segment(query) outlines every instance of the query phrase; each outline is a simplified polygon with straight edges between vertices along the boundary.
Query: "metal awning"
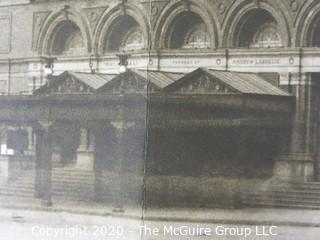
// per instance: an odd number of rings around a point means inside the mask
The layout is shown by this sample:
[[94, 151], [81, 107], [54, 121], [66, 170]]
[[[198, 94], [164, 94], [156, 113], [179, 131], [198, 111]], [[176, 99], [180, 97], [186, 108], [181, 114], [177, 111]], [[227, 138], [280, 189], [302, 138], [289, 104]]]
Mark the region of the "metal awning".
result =
[[170, 126], [174, 127], [183, 126], [187, 128], [191, 127], [252, 126], [290, 126], [294, 109], [294, 97], [270, 83], [257, 74], [218, 71], [200, 68], [188, 74], [130, 69], [126, 72], [121, 74], [105, 74], [73, 72], [65, 72], [57, 76], [51, 77], [46, 84], [34, 92], [33, 96], [0, 96], [0, 121], [15, 122], [56, 121], [82, 121], [86, 122], [93, 121], [104, 122], [108, 120], [118, 119], [121, 114], [126, 113], [126, 119], [145, 120], [147, 106], [149, 107], [148, 116], [153, 127], [161, 127]]
[[268, 82], [268, 81], [259, 75], [254, 73], [248, 73], [214, 70], [204, 68], [200, 68], [192, 72], [183, 76], [183, 77], [171, 84], [166, 87], [167, 92], [179, 92], [187, 93], [210, 94], [250, 94], [261, 95], [282, 96], [286, 97], [290, 96], [290, 94]]
[[[148, 83], [155, 87], [149, 89], [150, 92], [155, 92], [168, 94], [169, 93], [175, 94], [179, 93], [186, 94], [216, 94], [241, 94], [279, 96], [288, 97], [290, 94], [268, 82], [267, 80], [257, 74], [214, 70], [204, 68], [200, 68], [187, 74], [181, 73], [176, 73], [168, 72], [130, 69], [126, 72], [121, 74], [104, 74], [94, 73], [74, 72], [66, 71], [58, 76], [50, 77], [48, 83], [36, 90], [34, 94], [49, 93], [56, 93], [51, 91], [53, 89], [59, 89], [59, 85], [64, 86], [70, 86], [76, 81], [91, 89], [91, 93], [107, 94], [111, 92], [114, 94], [121, 88], [121, 94], [130, 88], [130, 93], [136, 92], [147, 91], [146, 85]], [[64, 94], [76, 93], [81, 94], [81, 91], [72, 92], [72, 88]], [[118, 89], [113, 89], [116, 85]], [[87, 89], [85, 92], [88, 93]]]

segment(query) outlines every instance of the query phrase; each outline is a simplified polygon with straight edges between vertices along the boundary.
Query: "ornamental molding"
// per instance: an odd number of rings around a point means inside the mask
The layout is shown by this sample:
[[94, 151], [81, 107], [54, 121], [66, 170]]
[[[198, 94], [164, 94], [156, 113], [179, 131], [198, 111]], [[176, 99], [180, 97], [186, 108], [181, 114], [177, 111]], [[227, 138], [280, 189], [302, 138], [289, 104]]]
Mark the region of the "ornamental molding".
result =
[[150, 18], [151, 25], [154, 26], [158, 19], [161, 13], [165, 7], [168, 3], [168, 0], [156, 0], [151, 2], [149, 1], [142, 1], [141, 4], [146, 11], [147, 13]]
[[234, 93], [238, 92], [236, 91], [220, 81], [201, 72], [201, 73], [191, 77], [192, 78], [186, 78], [174, 92], [185, 93], [200, 93], [221, 94]]
[[102, 7], [86, 8], [82, 10], [85, 14], [88, 20], [90, 28], [92, 33], [95, 32], [96, 29], [99, 21], [101, 19], [102, 15], [108, 7], [108, 6], [106, 7]]
[[12, 17], [10, 13], [3, 13], [5, 14], [0, 14], [1, 36], [0, 41], [0, 53], [9, 53], [11, 50], [11, 44], [12, 26]]
[[35, 51], [36, 51], [37, 45], [38, 40], [43, 27], [47, 19], [52, 12], [53, 11], [44, 11], [40, 12], [37, 12], [33, 13], [33, 22], [32, 39], [32, 50]]

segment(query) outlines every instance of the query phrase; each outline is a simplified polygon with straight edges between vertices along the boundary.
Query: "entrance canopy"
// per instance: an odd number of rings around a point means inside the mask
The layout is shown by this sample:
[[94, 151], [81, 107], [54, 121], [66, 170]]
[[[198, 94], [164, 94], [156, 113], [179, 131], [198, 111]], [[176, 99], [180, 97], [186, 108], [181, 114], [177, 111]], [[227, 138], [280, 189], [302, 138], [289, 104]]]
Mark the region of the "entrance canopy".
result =
[[[251, 124], [255, 123], [269, 125], [278, 122], [282, 125], [290, 125], [294, 102], [294, 98], [284, 91], [273, 85], [263, 78], [256, 74], [219, 71], [200, 68], [188, 74], [130, 69], [124, 73], [118, 74], [85, 73], [68, 71], [56, 76], [50, 76], [46, 84], [35, 91], [32, 96], [0, 96], [0, 121], [58, 121], [62, 120], [75, 121], [101, 121], [119, 119], [120, 114], [127, 119], [145, 119], [146, 107], [150, 109], [149, 116], [156, 126], [166, 126], [170, 123], [179, 126], [185, 125], [206, 126], [223, 125], [229, 121], [231, 125]], [[255, 116], [247, 120], [249, 116]]]
[[290, 94], [273, 85], [257, 74], [212, 70], [204, 68], [200, 68], [188, 74], [154, 71], [136, 70], [130, 69], [126, 72], [118, 75], [114, 74], [108, 74], [86, 73], [66, 71], [58, 76], [51, 76], [46, 84], [34, 92], [35, 95], [47, 94], [51, 95], [58, 94], [92, 94], [96, 93], [100, 94], [115, 93], [118, 91], [135, 93], [143, 91], [171, 93], [216, 94], [240, 94], [244, 95], [249, 94], [289, 97]]
[[194, 93], [221, 94], [255, 94], [259, 95], [282, 96], [289, 96], [289, 94], [268, 82], [263, 78], [257, 74], [247, 73], [233, 72], [212, 70], [203, 68], [200, 68], [184, 76], [178, 80], [166, 87], [166, 91], [176, 91], [186, 93]]

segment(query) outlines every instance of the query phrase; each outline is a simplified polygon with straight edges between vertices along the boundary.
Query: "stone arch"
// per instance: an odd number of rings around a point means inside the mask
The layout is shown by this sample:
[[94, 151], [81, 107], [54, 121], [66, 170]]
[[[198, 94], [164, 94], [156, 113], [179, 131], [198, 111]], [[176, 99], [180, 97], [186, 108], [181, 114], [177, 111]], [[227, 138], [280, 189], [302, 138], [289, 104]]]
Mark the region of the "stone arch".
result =
[[[72, 32], [72, 28], [74, 29], [76, 34], [73, 36], [66, 36], [66, 42], [71, 40], [72, 37], [79, 37], [79, 33], [83, 41], [84, 51], [87, 54], [91, 52], [91, 36], [90, 32], [89, 27], [84, 19], [81, 14], [75, 11], [68, 8], [62, 10], [53, 14], [47, 19], [42, 28], [39, 39], [37, 45], [37, 51], [41, 54], [50, 54], [48, 55], [54, 54], [53, 48], [55, 43], [54, 42], [58, 36], [61, 31], [68, 31]], [[65, 29], [69, 27], [69, 30]], [[68, 40], [67, 37], [71, 37]]]
[[[155, 26], [155, 32], [154, 37], [153, 44], [155, 48], [165, 48], [170, 47], [170, 37], [172, 37], [173, 30], [176, 24], [180, 24], [185, 19], [192, 18], [194, 23], [200, 23], [205, 29], [205, 31], [209, 38], [209, 44], [210, 48], [215, 48], [217, 45], [217, 27], [213, 18], [214, 18], [207, 9], [197, 2], [187, 2], [179, 1], [167, 6], [162, 12], [158, 19]], [[191, 22], [186, 21], [187, 24], [184, 26], [185, 30], [182, 35], [192, 34], [193, 27], [196, 31], [197, 26], [195, 24], [191, 24], [192, 20]]]
[[[121, 43], [132, 40], [137, 37], [141, 37], [143, 43], [140, 48], [148, 48], [149, 28], [147, 19], [142, 10], [139, 8], [130, 4], [126, 4], [124, 5], [119, 5], [106, 11], [99, 22], [97, 29], [94, 35], [94, 46], [96, 54], [103, 54], [107, 51], [112, 51], [110, 52], [125, 50], [134, 50], [134, 46], [132, 49], [121, 49]], [[117, 43], [112, 43], [112, 38], [121, 39], [117, 47]], [[118, 34], [120, 36], [115, 36], [114, 34]]]
[[70, 21], [67, 20], [62, 22], [56, 27], [56, 29], [53, 34], [48, 45], [48, 53], [54, 55], [80, 55], [84, 53], [83, 51], [85, 50], [84, 46], [83, 37], [80, 29], [77, 25]]
[[[223, 26], [223, 47], [231, 48], [234, 47], [245, 47], [245, 44], [241, 40], [243, 41], [245, 37], [244, 35], [247, 34], [247, 38], [251, 38], [252, 39], [247, 39], [247, 43], [255, 39], [259, 39], [259, 31], [262, 35], [263, 31], [268, 31], [272, 34], [276, 34], [281, 40], [281, 44], [274, 45], [269, 47], [286, 47], [290, 46], [290, 32], [286, 18], [282, 11], [279, 11], [279, 6], [277, 10], [269, 2], [261, 1], [257, 3], [253, 2], [243, 2], [232, 9], [226, 19]], [[263, 48], [267, 46], [267, 43], [265, 46], [262, 44]], [[255, 19], [259, 19], [259, 21], [254, 21]], [[245, 33], [242, 31], [248, 31]]]
[[297, 19], [296, 38], [295, 36], [296, 41], [296, 43], [295, 41], [296, 46], [307, 47], [320, 47], [320, 3], [317, 1], [310, 1], [309, 4], [305, 4], [304, 8], [300, 11], [300, 14]]

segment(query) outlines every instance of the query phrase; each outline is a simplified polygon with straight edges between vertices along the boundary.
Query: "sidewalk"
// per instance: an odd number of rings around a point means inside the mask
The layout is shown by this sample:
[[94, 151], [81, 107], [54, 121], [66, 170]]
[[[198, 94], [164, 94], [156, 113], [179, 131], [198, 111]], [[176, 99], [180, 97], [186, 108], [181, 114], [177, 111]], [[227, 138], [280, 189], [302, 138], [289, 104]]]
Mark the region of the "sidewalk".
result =
[[38, 201], [29, 201], [22, 199], [13, 201], [12, 198], [0, 198], [0, 216], [12, 216], [12, 211], [20, 212], [26, 210], [36, 211], [41, 212], [41, 215], [53, 213], [66, 213], [80, 215], [90, 215], [91, 217], [99, 219], [107, 217], [131, 219], [133, 220], [154, 221], [177, 222], [224, 224], [249, 225], [267, 225], [286, 226], [309, 227], [320, 227], [320, 210], [275, 209], [252, 208], [242, 209], [206, 209], [184, 208], [175, 208], [147, 209], [144, 213], [141, 208], [125, 207], [125, 213], [112, 213], [113, 206], [100, 204], [65, 202], [57, 202], [51, 207], [41, 207]]

